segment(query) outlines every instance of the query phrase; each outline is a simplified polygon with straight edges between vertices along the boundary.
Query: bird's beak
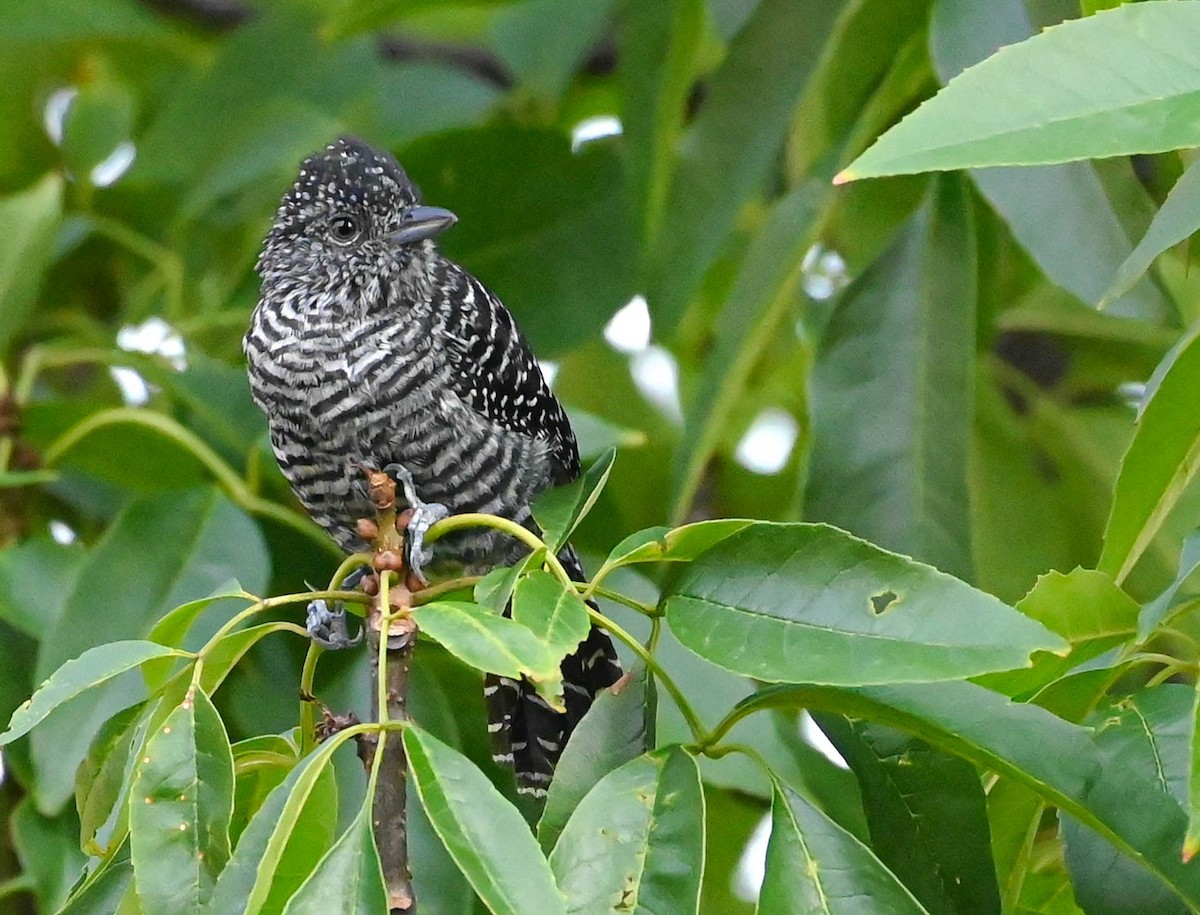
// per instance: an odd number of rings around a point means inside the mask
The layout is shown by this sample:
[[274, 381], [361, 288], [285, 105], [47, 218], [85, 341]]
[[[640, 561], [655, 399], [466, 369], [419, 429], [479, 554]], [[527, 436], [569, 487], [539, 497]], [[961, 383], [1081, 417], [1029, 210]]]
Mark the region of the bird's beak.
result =
[[405, 213], [400, 228], [387, 237], [395, 244], [406, 244], [434, 237], [457, 222], [457, 216], [447, 209], [429, 206], [414, 206]]

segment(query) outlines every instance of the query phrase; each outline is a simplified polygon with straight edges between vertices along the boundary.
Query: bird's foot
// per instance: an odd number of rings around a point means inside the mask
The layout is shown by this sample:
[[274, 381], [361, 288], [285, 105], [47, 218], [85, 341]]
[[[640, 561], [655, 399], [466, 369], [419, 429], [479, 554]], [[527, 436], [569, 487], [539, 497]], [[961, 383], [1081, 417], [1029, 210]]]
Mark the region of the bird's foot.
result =
[[401, 485], [405, 499], [410, 508], [406, 529], [404, 556], [406, 568], [422, 586], [429, 584], [423, 573], [423, 568], [433, 558], [432, 550], [424, 546], [424, 537], [433, 524], [449, 516], [450, 512], [446, 506], [440, 503], [425, 502], [418, 497], [411, 473], [402, 465], [393, 463], [384, 468], [384, 472], [390, 475]]
[[346, 620], [346, 611], [339, 603], [335, 603], [332, 610], [324, 599], [318, 599], [310, 602], [307, 609], [306, 628], [313, 641], [327, 650], [339, 650], [352, 647], [362, 642], [363, 634], [361, 628], [355, 637], [350, 636]]

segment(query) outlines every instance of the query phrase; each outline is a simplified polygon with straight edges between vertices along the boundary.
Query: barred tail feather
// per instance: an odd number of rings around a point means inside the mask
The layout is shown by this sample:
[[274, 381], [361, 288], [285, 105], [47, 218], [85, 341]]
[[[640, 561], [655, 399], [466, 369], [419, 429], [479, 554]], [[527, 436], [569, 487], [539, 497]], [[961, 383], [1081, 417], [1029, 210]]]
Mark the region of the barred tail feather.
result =
[[[495, 761], [512, 767], [516, 778], [518, 792], [540, 797], [545, 795], [565, 743], [600, 691], [616, 682], [623, 674], [614, 647], [608, 635], [594, 626], [575, 651], [564, 659], [562, 666], [566, 712], [555, 712], [526, 680], [488, 675], [485, 679], [489, 734]], [[571, 577], [581, 581], [583, 572], [573, 551], [568, 547], [560, 557]]]

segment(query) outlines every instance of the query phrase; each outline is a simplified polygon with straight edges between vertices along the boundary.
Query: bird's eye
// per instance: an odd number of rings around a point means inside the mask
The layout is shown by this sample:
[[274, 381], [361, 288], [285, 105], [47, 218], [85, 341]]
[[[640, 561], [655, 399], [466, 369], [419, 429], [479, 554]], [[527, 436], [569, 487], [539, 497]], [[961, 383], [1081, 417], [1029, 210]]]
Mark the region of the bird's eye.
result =
[[362, 230], [360, 222], [353, 216], [343, 214], [334, 217], [330, 222], [330, 230], [333, 240], [340, 244], [350, 244], [358, 238]]

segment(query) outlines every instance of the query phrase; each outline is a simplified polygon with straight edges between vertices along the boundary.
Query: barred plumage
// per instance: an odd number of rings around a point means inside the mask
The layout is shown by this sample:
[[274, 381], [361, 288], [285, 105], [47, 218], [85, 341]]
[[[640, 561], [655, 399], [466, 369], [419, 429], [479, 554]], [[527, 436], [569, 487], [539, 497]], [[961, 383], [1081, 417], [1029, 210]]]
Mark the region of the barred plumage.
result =
[[[479, 511], [502, 515], [532, 528], [530, 502], [539, 491], [577, 477], [580, 459], [571, 425], [509, 312], [478, 280], [437, 251], [430, 237], [454, 219], [449, 213], [419, 206], [416, 191], [395, 159], [345, 136], [303, 162], [298, 179], [284, 197], [257, 264], [263, 291], [244, 342], [253, 396], [268, 418], [272, 443], [281, 468], [310, 515], [347, 551], [365, 548], [355, 529], [355, 519], [372, 515], [359, 467], [401, 464], [411, 472], [418, 496], [424, 501], [442, 503], [453, 513]], [[614, 682], [620, 672], [610, 640], [595, 630], [563, 665], [568, 712], [556, 714], [525, 684], [489, 678], [486, 688], [496, 755], [513, 764], [521, 791], [543, 793], [564, 742], [598, 689]], [[495, 531], [471, 530], [438, 540], [434, 566], [455, 564], [475, 573], [518, 560], [524, 548]], [[569, 548], [561, 557], [574, 574], [583, 574]]]

